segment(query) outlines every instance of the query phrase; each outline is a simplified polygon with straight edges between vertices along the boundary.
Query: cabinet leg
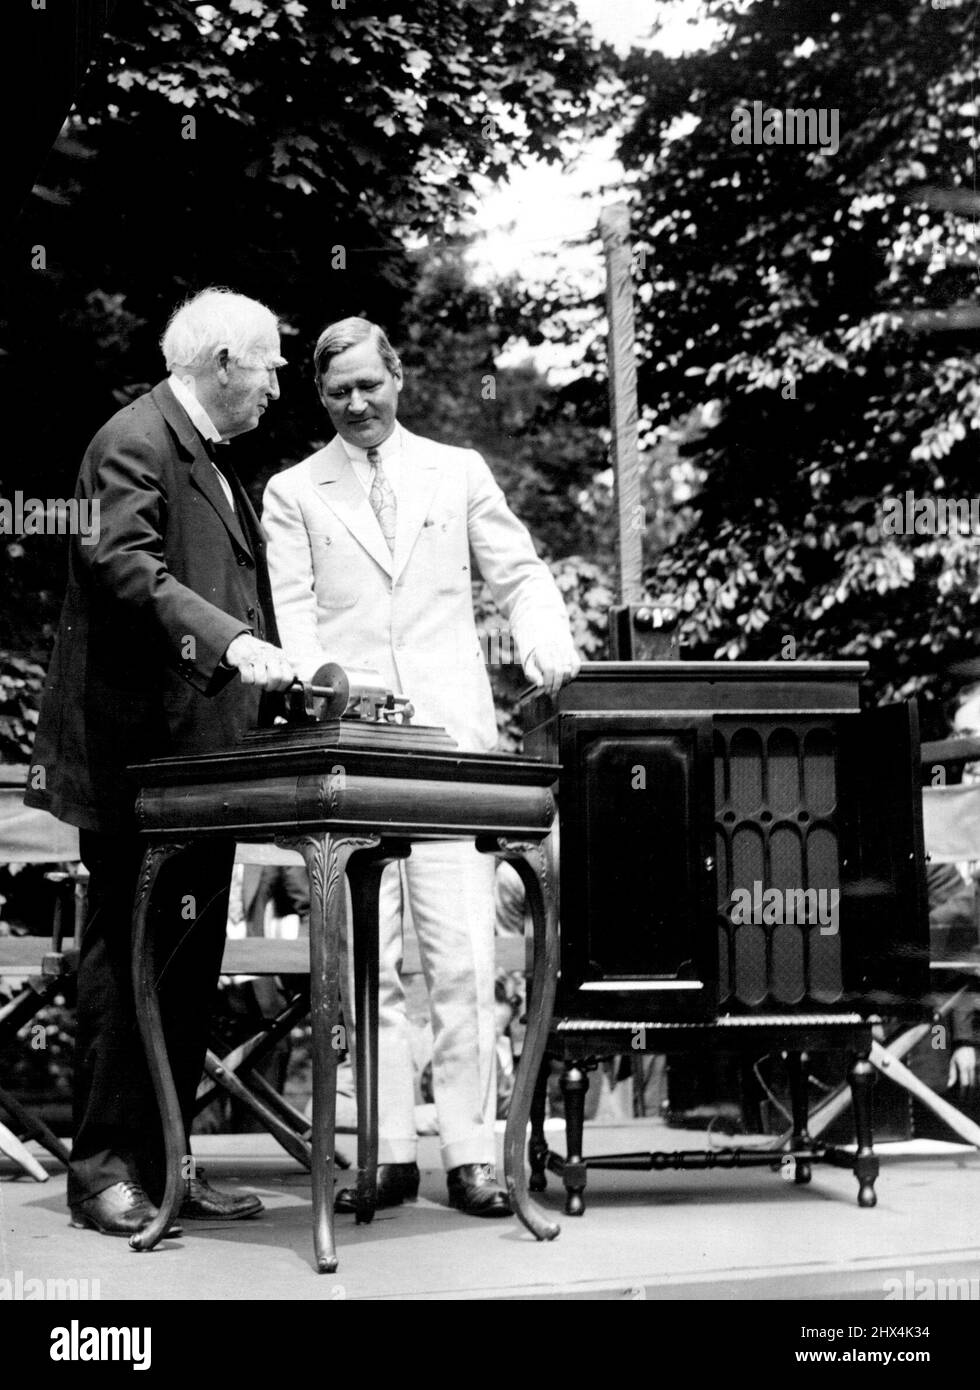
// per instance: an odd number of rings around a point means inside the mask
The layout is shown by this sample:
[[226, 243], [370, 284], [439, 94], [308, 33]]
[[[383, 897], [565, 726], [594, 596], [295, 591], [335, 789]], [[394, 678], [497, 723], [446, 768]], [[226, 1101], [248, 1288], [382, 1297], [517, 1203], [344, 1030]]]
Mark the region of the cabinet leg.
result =
[[547, 1100], [547, 1086], [550, 1070], [551, 1057], [546, 1054], [539, 1070], [532, 1099], [530, 1115], [530, 1134], [528, 1148], [528, 1158], [530, 1171], [529, 1188], [530, 1192], [539, 1193], [546, 1190], [546, 1173], [549, 1149], [544, 1130]]
[[854, 1171], [859, 1183], [858, 1205], [864, 1208], [874, 1207], [877, 1201], [874, 1185], [879, 1169], [879, 1162], [873, 1151], [871, 1090], [874, 1077], [874, 1071], [867, 1052], [855, 1054], [849, 1077], [852, 1095], [857, 1145], [857, 1151], [854, 1163]]
[[[807, 1149], [813, 1144], [808, 1131], [808, 1083], [809, 1079], [808, 1054], [804, 1052], [790, 1052], [785, 1059], [789, 1078], [793, 1123], [793, 1130], [790, 1143], [792, 1149]], [[811, 1181], [811, 1166], [808, 1161], [798, 1159], [795, 1164], [795, 1184], [802, 1185]]]
[[567, 1062], [560, 1083], [565, 1105], [566, 1131], [566, 1157], [562, 1173], [566, 1194], [565, 1213], [571, 1216], [583, 1215], [585, 1206], [584, 1200], [587, 1172], [582, 1156], [585, 1098], [589, 1082], [584, 1067], [573, 1061]]

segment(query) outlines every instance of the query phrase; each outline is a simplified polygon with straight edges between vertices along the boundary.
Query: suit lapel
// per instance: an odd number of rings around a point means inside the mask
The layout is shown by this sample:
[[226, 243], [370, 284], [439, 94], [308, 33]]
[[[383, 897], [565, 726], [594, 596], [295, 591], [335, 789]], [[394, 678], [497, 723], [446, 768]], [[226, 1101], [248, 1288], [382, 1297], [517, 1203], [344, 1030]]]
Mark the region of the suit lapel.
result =
[[397, 579], [404, 569], [420, 533], [441, 475], [441, 468], [427, 456], [425, 441], [403, 429], [403, 443], [394, 554], [393, 577]]
[[[317, 497], [343, 523], [358, 542], [389, 576], [393, 576], [393, 560], [368, 499], [350, 463], [338, 435], [318, 454], [313, 456], [310, 465], [311, 481]], [[398, 524], [400, 526], [400, 504]]]
[[196, 446], [190, 468], [190, 481], [210, 503], [217, 513], [228, 531], [240, 548], [251, 554], [251, 549], [238, 517], [229, 506], [227, 499], [216, 476], [214, 468], [195, 431]]
[[260, 523], [252, 505], [251, 500], [233, 465], [229, 463], [224, 465], [222, 472], [232, 492], [235, 504], [235, 511], [241, 530], [245, 537], [247, 545], [254, 556], [264, 549], [264, 539]]
[[260, 520], [255, 512], [248, 494], [234, 470], [229, 468], [229, 480], [232, 486], [237, 508], [255, 563], [257, 589], [265, 621], [265, 638], [278, 646], [279, 640], [274, 603], [266, 558], [266, 543]]
[[[252, 550], [238, 517], [230, 508], [199, 434], [187, 415], [174, 396], [166, 382], [160, 382], [150, 394], [191, 460], [189, 474], [191, 483], [208, 501], [239, 548], [251, 557]], [[244, 489], [238, 488], [239, 499], [244, 495]]]

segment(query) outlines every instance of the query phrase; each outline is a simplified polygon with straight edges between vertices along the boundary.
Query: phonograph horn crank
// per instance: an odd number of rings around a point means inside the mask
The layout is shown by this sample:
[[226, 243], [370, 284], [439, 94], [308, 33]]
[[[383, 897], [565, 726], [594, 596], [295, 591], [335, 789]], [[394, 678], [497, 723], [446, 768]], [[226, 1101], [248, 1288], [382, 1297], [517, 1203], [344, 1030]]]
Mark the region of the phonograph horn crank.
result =
[[378, 672], [366, 669], [349, 672], [335, 662], [326, 662], [317, 669], [309, 682], [297, 678], [285, 693], [287, 722], [310, 723], [326, 723], [339, 719], [354, 719], [379, 723], [410, 724], [415, 712], [409, 697], [396, 694], [386, 686]]
[[[309, 683], [296, 679], [288, 695], [295, 700], [301, 690], [303, 711], [309, 717], [323, 720], [341, 718], [349, 707], [351, 690], [350, 681], [344, 669], [336, 663], [326, 662], [318, 668]], [[314, 702], [321, 700], [325, 703], [318, 709]]]

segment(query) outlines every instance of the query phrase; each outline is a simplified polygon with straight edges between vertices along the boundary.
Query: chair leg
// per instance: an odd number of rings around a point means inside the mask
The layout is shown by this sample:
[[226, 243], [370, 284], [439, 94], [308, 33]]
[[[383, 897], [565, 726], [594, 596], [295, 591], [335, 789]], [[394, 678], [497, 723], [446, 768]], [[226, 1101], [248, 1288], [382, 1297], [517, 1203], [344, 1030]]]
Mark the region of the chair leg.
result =
[[[227, 1070], [244, 1076], [271, 1052], [309, 1012], [310, 1006], [308, 985], [295, 994], [277, 1016], [266, 1020], [255, 1034], [224, 1053], [216, 1046], [212, 1049]], [[219, 1082], [209, 1079], [199, 1086], [195, 1104], [195, 1114], [200, 1113], [217, 1098]], [[309, 1124], [296, 1132], [305, 1133], [310, 1128]]]
[[530, 1111], [530, 1134], [528, 1146], [528, 1159], [530, 1171], [529, 1182], [529, 1190], [538, 1194], [546, 1190], [546, 1173], [549, 1154], [549, 1148], [544, 1129], [547, 1100], [547, 1085], [550, 1072], [551, 1056], [545, 1053], [537, 1078]]
[[70, 1154], [67, 1148], [39, 1118], [33, 1115], [12, 1096], [0, 1088], [0, 1112], [4, 1112], [18, 1124], [23, 1135], [38, 1142], [63, 1164], [67, 1167], [70, 1162]]
[[560, 1083], [565, 1105], [566, 1137], [566, 1158], [561, 1171], [566, 1192], [565, 1213], [574, 1216], [582, 1215], [585, 1209], [584, 1198], [587, 1176], [587, 1170], [582, 1157], [585, 1098], [589, 1083], [587, 1072], [579, 1063], [571, 1061], [566, 1063]]
[[48, 1004], [55, 991], [55, 982], [36, 977], [12, 999], [0, 1008], [0, 1046], [5, 1046], [15, 1040], [19, 1031], [43, 1008]]
[[47, 1182], [48, 1174], [12, 1131], [0, 1122], [0, 1154], [4, 1154], [16, 1163], [30, 1176], [39, 1182]]
[[208, 1050], [205, 1060], [205, 1073], [259, 1120], [262, 1125], [296, 1161], [309, 1171], [312, 1164], [311, 1143], [296, 1134], [291, 1124], [287, 1123], [245, 1085], [235, 1072], [226, 1068], [216, 1055]]
[[854, 1162], [854, 1171], [859, 1183], [858, 1203], [861, 1208], [873, 1208], [877, 1201], [874, 1185], [879, 1169], [879, 1162], [873, 1151], [871, 1089], [874, 1078], [874, 1070], [867, 1052], [855, 1054], [849, 1077], [852, 1095], [857, 1145], [857, 1151]]
[[[808, 1054], [804, 1052], [791, 1052], [785, 1057], [789, 1079], [793, 1120], [793, 1130], [789, 1146], [794, 1149], [807, 1149], [811, 1147], [812, 1141], [808, 1132], [808, 1083], [809, 1077]], [[811, 1181], [811, 1166], [808, 1161], [798, 1159], [795, 1164], [794, 1182], [800, 1186]]]
[[740, 1102], [741, 1119], [746, 1132], [750, 1134], [762, 1134], [768, 1132], [764, 1123], [762, 1105], [765, 1096], [754, 1067], [754, 1058], [743, 1057], [739, 1064]]

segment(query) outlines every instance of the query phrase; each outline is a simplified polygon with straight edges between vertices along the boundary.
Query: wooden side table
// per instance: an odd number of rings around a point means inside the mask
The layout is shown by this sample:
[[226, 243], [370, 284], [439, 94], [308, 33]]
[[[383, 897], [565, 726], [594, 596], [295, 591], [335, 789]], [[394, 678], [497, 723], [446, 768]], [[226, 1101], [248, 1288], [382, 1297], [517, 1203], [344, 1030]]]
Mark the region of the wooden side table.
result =
[[370, 1222], [376, 1208], [377, 1122], [378, 892], [384, 866], [408, 855], [415, 840], [474, 838], [477, 849], [512, 861], [526, 889], [534, 930], [533, 1011], [529, 1016], [524, 1053], [506, 1130], [504, 1176], [517, 1216], [538, 1239], [553, 1239], [560, 1230], [529, 1198], [524, 1147], [535, 1079], [543, 1057], [554, 998], [558, 955], [556, 877], [547, 841], [556, 810], [552, 792], [558, 766], [510, 756], [458, 752], [436, 731], [354, 721], [338, 721], [309, 728], [283, 728], [253, 734], [231, 749], [200, 756], [157, 760], [140, 767], [139, 825], [147, 843], [134, 907], [133, 974], [141, 1031], [163, 1123], [167, 1164], [166, 1192], [155, 1221], [129, 1241], [134, 1250], [151, 1250], [176, 1218], [183, 1192], [180, 1167], [185, 1145], [183, 1124], [163, 1037], [149, 912], [155, 883], [164, 862], [201, 837], [273, 843], [301, 851], [311, 880], [311, 1007], [313, 1054], [313, 1192], [315, 1260], [318, 1272], [333, 1272], [339, 1266], [332, 1222], [340, 936], [346, 913], [345, 881], [350, 885], [356, 1010], [355, 1049], [358, 1095], [357, 1222]]

